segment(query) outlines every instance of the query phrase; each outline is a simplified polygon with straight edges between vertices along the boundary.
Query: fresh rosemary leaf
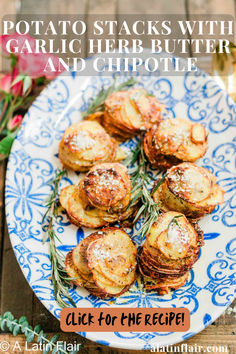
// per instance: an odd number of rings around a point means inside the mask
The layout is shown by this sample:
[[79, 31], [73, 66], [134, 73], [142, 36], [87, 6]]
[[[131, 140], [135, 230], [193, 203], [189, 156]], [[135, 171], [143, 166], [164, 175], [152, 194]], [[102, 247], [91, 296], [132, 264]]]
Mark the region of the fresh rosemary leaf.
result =
[[115, 79], [112, 85], [106, 90], [105, 90], [103, 86], [97, 95], [92, 101], [89, 106], [88, 105], [87, 111], [82, 113], [83, 118], [84, 118], [91, 114], [96, 112], [103, 111], [104, 109], [104, 105], [105, 101], [110, 94], [118, 91], [127, 89], [132, 86], [134, 86], [137, 82], [134, 78], [130, 78], [130, 79], [123, 83], [122, 83], [116, 87], [115, 82], [116, 84]]
[[154, 187], [151, 193], [151, 195], [153, 195], [164, 181], [166, 177], [166, 174], [164, 174], [164, 175], [158, 182]]
[[[54, 230], [54, 223], [58, 214], [58, 206], [59, 188], [60, 182], [62, 177], [66, 175], [67, 171], [65, 170], [57, 170], [54, 179], [49, 182], [52, 188], [52, 192], [47, 201], [46, 202], [47, 210], [43, 217], [42, 222], [47, 231], [46, 235], [43, 239], [44, 243], [46, 239], [49, 240], [49, 249], [50, 259], [52, 264], [51, 277], [53, 288], [54, 295], [58, 303], [62, 307], [67, 307], [71, 305], [76, 308], [76, 305], [71, 297], [68, 292], [68, 288], [69, 288], [71, 284], [69, 280], [66, 276], [66, 272], [64, 268], [64, 259], [62, 254], [57, 248], [55, 242], [57, 240], [61, 242]], [[45, 225], [46, 220], [47, 224]]]
[[130, 205], [136, 204], [137, 200], [140, 199], [142, 203], [135, 217], [134, 222], [137, 222], [140, 217], [143, 215], [144, 221], [140, 229], [133, 234], [135, 235], [140, 234], [141, 239], [149, 232], [151, 227], [158, 217], [160, 212], [159, 204], [154, 202], [152, 195], [159, 187], [164, 180], [166, 176], [163, 176], [150, 193], [150, 186], [153, 182], [153, 178], [148, 173], [148, 162], [145, 155], [144, 151], [143, 142], [143, 137], [141, 137], [139, 143], [135, 149], [131, 153], [128, 157], [125, 163], [126, 166], [131, 165], [131, 168], [129, 169], [129, 173], [131, 177], [132, 184], [132, 188], [131, 201]]
[[184, 215], [176, 215], [178, 216], [174, 216], [170, 221], [168, 225], [167, 230], [168, 231], [172, 223], [174, 223], [179, 227], [178, 221], [175, 219], [177, 219], [183, 216]]

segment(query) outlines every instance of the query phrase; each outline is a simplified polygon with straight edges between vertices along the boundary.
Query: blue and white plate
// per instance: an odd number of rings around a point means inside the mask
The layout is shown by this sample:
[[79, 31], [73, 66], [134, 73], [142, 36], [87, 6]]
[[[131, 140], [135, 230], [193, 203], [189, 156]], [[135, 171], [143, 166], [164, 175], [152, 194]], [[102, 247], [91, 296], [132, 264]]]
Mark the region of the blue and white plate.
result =
[[[70, 293], [78, 307], [107, 307], [111, 306], [130, 307], [187, 307], [191, 313], [191, 329], [185, 333], [117, 333], [79, 333], [98, 343], [126, 349], [147, 349], [156, 344], [162, 345], [178, 343], [192, 336], [205, 328], [219, 316], [233, 300], [236, 287], [235, 271], [236, 259], [235, 217], [236, 211], [236, 190], [235, 167], [236, 145], [235, 130], [236, 106], [231, 98], [216, 84], [214, 80], [199, 69], [194, 75], [186, 74], [182, 76], [166, 76], [161, 73], [157, 76], [139, 77], [138, 86], [143, 87], [150, 91], [167, 106], [170, 116], [184, 117], [194, 122], [200, 122], [209, 130], [209, 148], [203, 159], [199, 160], [198, 164], [207, 168], [216, 175], [218, 182], [226, 192], [224, 202], [210, 215], [203, 218], [200, 223], [205, 233], [205, 246], [202, 248], [200, 258], [192, 271], [189, 279], [185, 286], [168, 295], [160, 296], [154, 292], [146, 293], [134, 285], [130, 292], [111, 302], [90, 295], [86, 290], [78, 288], [71, 289]], [[56, 169], [62, 167], [58, 158], [58, 145], [65, 129], [73, 123], [81, 119], [80, 112], [85, 110], [90, 99], [96, 95], [103, 84], [107, 88], [114, 79], [102, 75], [95, 77], [82, 77], [73, 73], [69, 76], [60, 76], [47, 87], [36, 100], [27, 113], [21, 130], [14, 143], [8, 165], [6, 184], [6, 208], [9, 233], [16, 257], [25, 276], [33, 291], [52, 314], [60, 319], [60, 308], [55, 300], [50, 275], [51, 267], [47, 243], [43, 245], [41, 221], [45, 210], [43, 202], [52, 190], [48, 184]], [[65, 254], [92, 230], [78, 228], [68, 222], [66, 215], [62, 214], [58, 219], [55, 229], [63, 244], [57, 247]], [[78, 174], [71, 173], [62, 183], [66, 184], [79, 179]], [[126, 81], [129, 75], [118, 78], [118, 81]]]

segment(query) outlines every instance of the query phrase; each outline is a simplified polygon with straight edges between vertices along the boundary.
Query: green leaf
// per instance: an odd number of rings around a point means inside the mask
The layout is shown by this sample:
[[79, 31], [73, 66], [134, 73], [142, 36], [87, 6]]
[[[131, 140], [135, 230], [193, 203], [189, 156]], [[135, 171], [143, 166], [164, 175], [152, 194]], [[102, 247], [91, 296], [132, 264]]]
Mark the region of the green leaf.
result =
[[115, 84], [115, 79], [114, 81], [110, 87], [109, 86], [107, 90], [105, 90], [103, 86], [95, 98], [92, 100], [87, 109], [87, 111], [82, 113], [82, 116], [85, 117], [89, 115], [98, 111], [102, 111], [104, 108], [104, 103], [107, 98], [111, 93], [126, 89], [136, 84], [137, 82], [134, 78], [130, 78], [130, 79], [123, 83], [122, 83], [116, 87]]
[[52, 351], [52, 354], [58, 353], [61, 352], [57, 350], [59, 350], [56, 345]]
[[54, 335], [50, 341], [52, 343], [56, 343], [58, 341], [59, 337], [58, 333], [57, 335]]
[[39, 77], [35, 79], [36, 85], [43, 85], [45, 83], [46, 79], [46, 77], [44, 76], [40, 76], [42, 77]]
[[21, 324], [27, 321], [27, 317], [25, 316], [23, 316], [19, 318], [18, 323]]
[[15, 85], [17, 83], [23, 80], [24, 80], [25, 76], [26, 75], [20, 74], [16, 76], [16, 77], [11, 84], [11, 87]]
[[11, 133], [0, 141], [0, 154], [8, 156], [10, 152], [11, 148], [17, 133], [17, 131], [16, 131], [12, 133]]
[[43, 341], [43, 338], [41, 338], [45, 335], [44, 334], [43, 330], [41, 330], [38, 335], [37, 342], [39, 342], [39, 343]]
[[164, 175], [157, 183], [154, 187], [151, 193], [151, 195], [153, 195], [164, 181], [165, 181], [166, 175]]
[[1, 100], [0, 103], [0, 111], [1, 113], [4, 105], [5, 100]]
[[20, 328], [21, 329], [19, 325], [18, 324], [16, 325], [15, 326], [12, 333], [13, 333], [13, 336], [17, 336], [20, 332]]
[[10, 332], [12, 332], [13, 328], [13, 325], [11, 320], [7, 319], [7, 326]]
[[26, 322], [21, 323], [22, 332], [26, 334], [27, 333], [27, 329], [29, 324], [28, 321], [24, 321]]
[[5, 319], [4, 318], [1, 322], [1, 326], [0, 327], [2, 331], [5, 331], [6, 329], [7, 320]]
[[11, 68], [14, 69], [17, 63], [17, 59], [18, 60], [16, 56], [12, 53], [10, 54], [11, 64]]
[[50, 349], [50, 346], [48, 344], [48, 348], [43, 350], [43, 354], [45, 354], [49, 353]]
[[38, 335], [39, 334], [41, 330], [41, 326], [39, 324], [34, 327], [34, 333], [35, 331]]
[[3, 317], [12, 321], [14, 320], [14, 317], [11, 312], [5, 312]]
[[29, 88], [30, 88], [32, 84], [32, 80], [30, 76], [25, 76], [24, 78], [23, 89], [23, 93], [25, 94]]
[[34, 340], [34, 333], [33, 332], [29, 332], [26, 337], [27, 342], [30, 343]]

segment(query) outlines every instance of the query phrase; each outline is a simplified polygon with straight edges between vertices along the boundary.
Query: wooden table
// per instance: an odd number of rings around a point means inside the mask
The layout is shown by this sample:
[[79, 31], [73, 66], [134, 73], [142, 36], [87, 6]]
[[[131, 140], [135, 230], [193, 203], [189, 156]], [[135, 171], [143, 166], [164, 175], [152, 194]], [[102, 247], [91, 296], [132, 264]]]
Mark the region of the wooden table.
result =
[[[112, 14], [116, 20], [121, 14], [130, 13], [183, 14], [186, 18], [190, 18], [194, 14], [230, 14], [235, 16], [236, 4], [236, 0], [144, 0], [56, 0], [1, 0], [0, 5], [1, 14], [11, 14], [19, 20], [23, 14], [85, 14], [88, 22], [90, 14]], [[94, 343], [75, 334], [71, 334], [61, 333], [60, 329], [59, 323], [47, 310], [40, 302], [31, 290], [20, 269], [12, 250], [6, 226], [4, 204], [4, 187], [6, 163], [0, 163], [0, 206], [1, 210], [0, 219], [0, 245], [1, 250], [0, 255], [0, 265], [1, 269], [0, 280], [1, 291], [0, 304], [1, 308], [0, 313], [10, 311], [17, 317], [24, 315], [28, 317], [32, 325], [40, 323], [45, 331], [49, 333], [60, 333], [61, 335], [61, 340], [65, 340], [71, 343], [75, 340], [83, 345], [82, 353], [135, 353], [132, 351], [111, 349]], [[185, 343], [202, 345], [205, 351], [207, 346], [218, 345], [226, 345], [230, 354], [236, 353], [236, 313], [232, 312], [229, 314], [224, 314], [205, 330], [187, 341]], [[11, 343], [15, 342], [15, 338], [8, 334], [0, 334], [0, 342], [5, 339]], [[203, 61], [201, 66], [210, 73], [210, 65], [209, 61]], [[19, 340], [23, 344], [23, 335]], [[236, 305], [235, 301], [230, 308], [232, 308]]]

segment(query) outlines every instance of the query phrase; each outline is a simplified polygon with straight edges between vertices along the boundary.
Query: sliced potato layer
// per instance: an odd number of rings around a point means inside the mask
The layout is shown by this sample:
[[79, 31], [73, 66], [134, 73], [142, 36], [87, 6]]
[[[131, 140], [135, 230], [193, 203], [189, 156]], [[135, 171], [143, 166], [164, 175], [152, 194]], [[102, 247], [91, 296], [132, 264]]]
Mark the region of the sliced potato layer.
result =
[[105, 163], [93, 167], [86, 176], [80, 183], [80, 192], [83, 197], [85, 202], [89, 205], [96, 207], [103, 210], [118, 211], [124, 210], [128, 205], [130, 201], [131, 191], [131, 182], [129, 176], [128, 176], [126, 167], [118, 163]]
[[191, 163], [186, 162], [173, 167], [167, 171], [167, 176], [165, 180], [153, 195], [154, 202], [159, 202], [163, 211], [173, 210], [183, 213], [188, 217], [196, 219], [212, 212], [216, 206], [222, 203], [224, 199], [224, 191], [216, 182], [215, 176], [208, 170]]
[[200, 124], [193, 123], [188, 120], [180, 118], [170, 118], [162, 120], [151, 128], [145, 135], [144, 144], [145, 153], [149, 161], [153, 167], [165, 169], [184, 161], [194, 162], [205, 154], [208, 146], [207, 135], [204, 127]]
[[130, 238], [124, 231], [118, 228], [105, 228], [92, 234], [84, 239], [71, 251], [67, 255], [65, 263], [68, 276], [72, 278], [73, 283], [78, 286], [84, 287], [94, 295], [103, 298], [118, 296], [127, 291], [134, 282], [136, 278], [136, 266], [137, 268], [136, 258], [137, 250]]
[[162, 277], [154, 279], [149, 277], [144, 276], [143, 278], [144, 282], [144, 286], [146, 290], [157, 290], [160, 295], [164, 295], [169, 293], [170, 290], [174, 290], [178, 289], [183, 286], [184, 286], [188, 278], [189, 274], [189, 272], [187, 272], [187, 273], [181, 276], [171, 277], [165, 276], [167, 277]]
[[168, 212], [162, 214], [152, 226], [140, 251], [139, 256], [139, 269], [144, 279], [144, 285], [147, 290], [156, 289], [161, 295], [172, 289], [176, 289], [182, 286], [187, 280], [189, 271], [197, 260], [198, 258], [200, 248], [203, 243], [203, 233], [198, 226], [189, 222], [183, 214], [175, 212]]
[[161, 118], [161, 112], [165, 109], [163, 105], [159, 103], [157, 99], [148, 95], [144, 89], [134, 89], [127, 91], [123, 91], [112, 93], [105, 102], [105, 110], [102, 122], [105, 129], [113, 136], [121, 140], [124, 140], [132, 137], [140, 133], [141, 131], [149, 129], [152, 125], [158, 122]]
[[126, 167], [118, 163], [104, 163], [93, 167], [85, 177], [80, 181], [79, 186], [73, 185], [64, 188], [60, 194], [60, 202], [62, 206], [66, 211], [71, 222], [78, 226], [83, 226], [93, 228], [98, 228], [118, 221], [131, 220], [132, 215], [134, 215], [137, 209], [137, 205], [136, 204], [129, 207], [131, 196], [131, 183]]
[[59, 157], [63, 165], [68, 168], [78, 171], [87, 171], [96, 164], [108, 161], [115, 161], [117, 145], [115, 141], [109, 136], [101, 125], [95, 120], [85, 120], [71, 125], [65, 132], [59, 146]]
[[133, 282], [135, 278], [136, 260], [136, 248], [133, 243], [129, 237], [125, 232], [120, 229], [116, 228], [110, 228], [110, 232], [99, 241], [99, 240], [90, 245], [88, 252], [88, 262], [90, 270], [97, 269], [101, 273], [108, 279], [120, 285], [125, 285], [129, 284]]

